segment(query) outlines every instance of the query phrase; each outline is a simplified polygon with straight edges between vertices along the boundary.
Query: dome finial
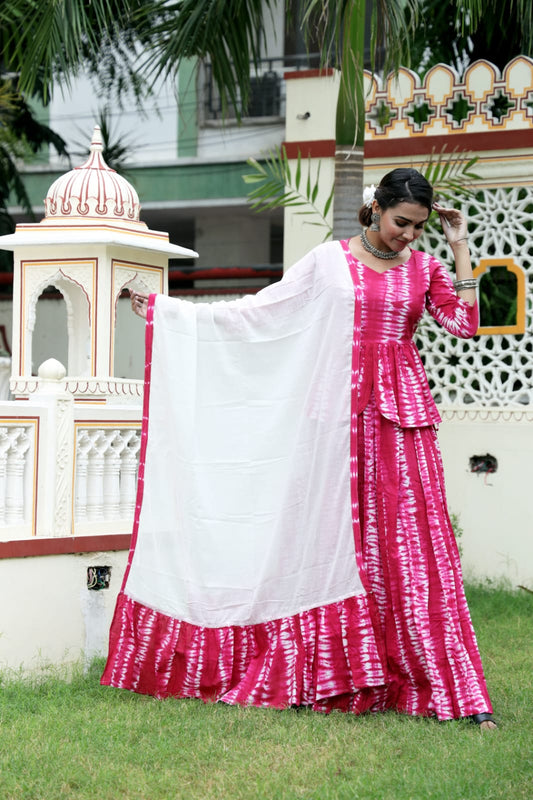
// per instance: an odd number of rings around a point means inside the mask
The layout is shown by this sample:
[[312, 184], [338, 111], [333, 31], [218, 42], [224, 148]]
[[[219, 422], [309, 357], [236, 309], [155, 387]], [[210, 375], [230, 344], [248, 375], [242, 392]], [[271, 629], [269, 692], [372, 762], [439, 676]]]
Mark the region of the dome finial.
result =
[[103, 152], [103, 145], [101, 131], [100, 126], [95, 125], [93, 132], [90, 148], [90, 152]]

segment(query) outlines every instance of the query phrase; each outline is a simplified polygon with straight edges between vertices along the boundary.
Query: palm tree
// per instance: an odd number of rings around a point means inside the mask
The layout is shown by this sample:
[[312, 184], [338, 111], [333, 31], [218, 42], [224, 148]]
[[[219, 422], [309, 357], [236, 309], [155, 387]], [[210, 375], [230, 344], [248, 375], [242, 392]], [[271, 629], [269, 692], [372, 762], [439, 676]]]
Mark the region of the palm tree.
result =
[[470, 14], [474, 15], [475, 26], [466, 30], [458, 20], [455, 5], [437, 0], [421, 0], [420, 23], [413, 41], [412, 62], [416, 71], [426, 71], [438, 63], [450, 64], [461, 71], [466, 62], [483, 58], [490, 61], [501, 69], [516, 55], [533, 56], [533, 4], [517, 2], [513, 0], [499, 0], [490, 4], [482, 3], [487, 13], [491, 4], [490, 13], [480, 14], [481, 6], [471, 2]]
[[[31, 163], [47, 146], [53, 146], [58, 154], [68, 159], [65, 141], [40, 120], [33, 107], [35, 99], [38, 106], [49, 101], [51, 82], [66, 80], [79, 69], [93, 66], [104, 90], [114, 87], [119, 95], [121, 87], [144, 88], [143, 78], [130, 67], [131, 55], [121, 60], [125, 48], [139, 37], [133, 26], [119, 34], [112, 22], [125, 3], [121, 1], [113, 4], [103, 0], [93, 0], [91, 4], [84, 2], [41, 2], [37, 0], [5, 0], [0, 5], [0, 235], [14, 232], [14, 222], [8, 210], [9, 204], [14, 201], [33, 219], [33, 212], [19, 167], [22, 162]], [[0, 254], [0, 271], [12, 269], [12, 254], [2, 250]], [[109, 33], [104, 33], [109, 24]]]
[[304, 21], [317, 17], [321, 23], [322, 41], [327, 47], [323, 50], [329, 63], [341, 71], [341, 81], [337, 106], [333, 222], [333, 237], [339, 239], [353, 234], [358, 209], [362, 203], [364, 127], [364, 100], [363, 81], [365, 42], [365, 16], [370, 14], [370, 62], [373, 67], [379, 55], [382, 69], [387, 72], [410, 62], [409, 45], [415, 30], [418, 13], [419, 0], [366, 0], [347, 0], [341, 4], [323, 2], [323, 0], [310, 0]]
[[[25, 213], [32, 217], [32, 211], [29, 198], [19, 171], [19, 164], [23, 161], [31, 161], [44, 146], [52, 145], [60, 155], [67, 156], [64, 141], [47, 126], [38, 120], [26, 100], [16, 89], [13, 79], [0, 72], [0, 235], [12, 233], [15, 226], [8, 209], [10, 202], [15, 200]], [[12, 254], [6, 251], [0, 251], [0, 271], [9, 271], [12, 267]]]
[[[284, 2], [288, 15], [295, 3], [290, 0], [121, 0], [14, 0], [7, 0], [0, 8], [0, 18], [12, 70], [18, 74], [20, 90], [32, 93], [40, 83], [45, 98], [54, 79], [64, 80], [86, 65], [116, 88], [128, 81], [136, 81], [135, 86], [142, 92], [144, 81], [175, 73], [183, 60], [193, 57], [210, 61], [216, 85], [224, 103], [235, 108], [245, 107], [250, 88], [250, 64], [259, 60], [266, 19], [278, 2]], [[362, 82], [365, 14], [370, 15], [373, 63], [378, 52], [385, 53], [382, 68], [386, 71], [409, 63], [409, 44], [413, 39], [420, 11], [428, 4], [420, 0], [299, 0], [298, 7], [306, 40], [318, 43], [324, 63], [340, 69], [342, 75], [336, 123], [337, 167], [335, 178], [334, 235], [343, 236], [347, 219], [351, 229], [361, 193], [361, 147], [363, 143], [363, 109]], [[533, 37], [531, 18], [531, 0], [510, 0], [504, 4], [512, 17], [502, 16], [499, 0], [448, 0], [460, 30], [475, 30], [490, 15], [496, 15], [501, 30], [521, 29], [524, 49], [530, 48]]]
[[[371, 18], [371, 62], [375, 63], [377, 54], [385, 53], [383, 69], [395, 69], [408, 60], [409, 42], [413, 35], [419, 0], [301, 0], [297, 3], [286, 1], [287, 25], [301, 25], [308, 47], [318, 47], [323, 64], [340, 70], [341, 78], [336, 123], [336, 153], [334, 219], [334, 236], [339, 237], [353, 231], [354, 212], [362, 195], [362, 149], [364, 138], [363, 65], [365, 41], [365, 17], [368, 7]], [[262, 34], [266, 17], [276, 4], [277, 0], [227, 0], [223, 3], [212, 0], [154, 0], [155, 14], [145, 6], [145, 13], [160, 21], [151, 28], [156, 42], [146, 64], [158, 73], [170, 74], [183, 57], [193, 55], [210, 60], [214, 78], [224, 106], [230, 107], [238, 117], [240, 107], [245, 108], [250, 89], [250, 64], [257, 64], [261, 54]]]
[[92, 72], [105, 93], [115, 92], [119, 98], [123, 89], [134, 90], [138, 96], [146, 89], [146, 81], [137, 63], [139, 49], [150, 45], [150, 27], [147, 19], [141, 24], [139, 15], [145, 4], [142, 0], [28, 0], [4, 0], [0, 5], [0, 56], [3, 68], [18, 79], [18, 91], [27, 96], [39, 96], [44, 103], [48, 102], [54, 84], [69, 84], [70, 79], [82, 70]]

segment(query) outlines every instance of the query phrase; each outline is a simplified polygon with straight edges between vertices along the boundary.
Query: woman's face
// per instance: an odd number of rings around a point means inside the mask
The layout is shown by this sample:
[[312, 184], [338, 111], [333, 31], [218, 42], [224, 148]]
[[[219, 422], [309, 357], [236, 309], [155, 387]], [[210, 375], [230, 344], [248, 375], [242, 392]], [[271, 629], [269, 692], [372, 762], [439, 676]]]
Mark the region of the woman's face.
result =
[[382, 212], [375, 200], [373, 211], [377, 211], [380, 215], [380, 230], [376, 233], [384, 247], [380, 248], [399, 252], [418, 238], [422, 233], [429, 216], [428, 210], [419, 203], [402, 202]]

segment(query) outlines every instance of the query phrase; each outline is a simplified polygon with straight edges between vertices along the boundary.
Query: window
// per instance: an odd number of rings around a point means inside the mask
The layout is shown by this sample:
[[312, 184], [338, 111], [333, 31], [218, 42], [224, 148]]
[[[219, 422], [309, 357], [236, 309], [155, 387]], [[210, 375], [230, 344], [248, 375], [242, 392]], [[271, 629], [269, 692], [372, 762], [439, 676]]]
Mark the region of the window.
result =
[[482, 258], [474, 271], [475, 277], [479, 278], [479, 293], [480, 325], [477, 334], [494, 334], [503, 333], [520, 334], [525, 332], [525, 290], [526, 280], [524, 270], [509, 258]]

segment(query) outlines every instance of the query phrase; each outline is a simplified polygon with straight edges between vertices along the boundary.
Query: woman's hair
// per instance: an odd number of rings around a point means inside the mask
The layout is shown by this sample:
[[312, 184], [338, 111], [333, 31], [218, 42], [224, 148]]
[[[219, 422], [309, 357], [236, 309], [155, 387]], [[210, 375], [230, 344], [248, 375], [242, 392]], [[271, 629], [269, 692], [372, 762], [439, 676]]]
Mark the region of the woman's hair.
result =
[[[421, 173], [411, 168], [397, 168], [386, 174], [381, 180], [375, 191], [375, 198], [382, 212], [402, 202], [418, 203], [431, 212], [433, 200], [433, 190], [431, 185]], [[359, 221], [364, 227], [368, 227], [371, 222], [372, 209], [363, 204], [359, 212]]]

